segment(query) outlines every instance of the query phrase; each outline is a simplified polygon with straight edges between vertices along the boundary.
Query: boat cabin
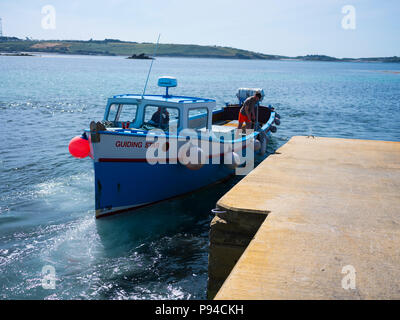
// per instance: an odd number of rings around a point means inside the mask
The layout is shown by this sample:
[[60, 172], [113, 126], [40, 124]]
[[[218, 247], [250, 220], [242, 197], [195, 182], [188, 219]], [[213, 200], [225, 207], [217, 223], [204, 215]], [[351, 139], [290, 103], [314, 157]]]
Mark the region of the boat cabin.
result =
[[108, 127], [147, 130], [158, 128], [168, 132], [173, 127], [179, 131], [185, 128], [204, 130], [210, 130], [212, 127], [212, 114], [216, 104], [216, 100], [193, 97], [169, 95], [168, 89], [177, 86], [177, 79], [169, 77], [163, 77], [158, 80], [158, 86], [166, 88], [166, 95], [149, 95], [131, 94], [117, 95], [109, 98], [107, 104], [104, 116], [104, 121]]

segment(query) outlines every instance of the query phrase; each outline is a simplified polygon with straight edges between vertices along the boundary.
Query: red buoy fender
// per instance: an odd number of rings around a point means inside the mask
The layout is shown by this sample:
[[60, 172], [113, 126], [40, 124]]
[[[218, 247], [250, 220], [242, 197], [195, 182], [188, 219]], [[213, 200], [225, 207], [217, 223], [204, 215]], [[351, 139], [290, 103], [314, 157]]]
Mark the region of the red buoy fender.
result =
[[90, 145], [88, 140], [80, 136], [76, 136], [70, 140], [68, 148], [71, 155], [77, 158], [81, 159], [86, 157], [89, 156], [90, 152]]

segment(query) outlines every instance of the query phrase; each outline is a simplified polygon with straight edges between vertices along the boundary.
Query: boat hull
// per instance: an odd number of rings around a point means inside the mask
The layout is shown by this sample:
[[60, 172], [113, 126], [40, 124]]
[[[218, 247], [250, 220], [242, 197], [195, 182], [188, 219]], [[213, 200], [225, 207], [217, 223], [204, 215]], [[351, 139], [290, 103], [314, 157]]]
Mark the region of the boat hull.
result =
[[[146, 137], [146, 132], [135, 130], [110, 131], [98, 132], [98, 140], [92, 142], [92, 133], [88, 131], [91, 153], [94, 161], [95, 183], [95, 200], [96, 218], [104, 217], [118, 213], [135, 209], [192, 192], [225, 179], [234, 174], [235, 170], [231, 165], [222, 163], [226, 151], [224, 145], [214, 139], [210, 145], [207, 139], [205, 148], [201, 143], [203, 151], [207, 151], [208, 160], [199, 170], [191, 170], [177, 159], [177, 151], [186, 141], [178, 141], [177, 148], [174, 153], [169, 149], [166, 163], [158, 163], [152, 164], [147, 161], [153, 158], [147, 154], [152, 144]], [[247, 148], [246, 142], [232, 145], [230, 149], [240, 155]], [[261, 130], [267, 132], [273, 122], [275, 113], [273, 111], [268, 121]], [[156, 145], [165, 147], [167, 142], [163, 140], [157, 140]]]
[[234, 171], [223, 164], [207, 164], [197, 170], [190, 170], [186, 166], [179, 164], [158, 164], [152, 165], [146, 162], [140, 162], [112, 159], [114, 160], [103, 162], [95, 162], [94, 166], [95, 174], [95, 205], [97, 218], [108, 216], [125, 211], [129, 211], [135, 209], [169, 199], [188, 193], [225, 179], [232, 175]]

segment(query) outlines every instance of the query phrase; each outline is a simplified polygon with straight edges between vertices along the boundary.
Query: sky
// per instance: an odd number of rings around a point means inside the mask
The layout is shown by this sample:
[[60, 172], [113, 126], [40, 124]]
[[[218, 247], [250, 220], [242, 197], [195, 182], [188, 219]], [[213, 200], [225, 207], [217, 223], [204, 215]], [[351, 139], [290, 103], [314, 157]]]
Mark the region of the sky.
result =
[[[400, 55], [400, 0], [229, 0], [89, 0], [0, 0], [0, 18], [2, 18], [3, 36], [30, 37], [34, 39], [87, 40], [91, 38], [98, 40], [109, 38], [141, 42], [156, 42], [159, 33], [161, 34], [160, 43], [171, 43], [228, 46], [268, 54], [292, 56], [311, 54], [321, 54], [338, 57], [375, 57]], [[42, 8], [47, 5], [53, 6], [55, 11], [55, 28], [49, 29], [43, 28], [42, 20], [46, 18], [48, 12], [42, 13]], [[344, 6], [352, 6], [352, 11], [342, 12]], [[344, 18], [346, 28], [342, 28]]]

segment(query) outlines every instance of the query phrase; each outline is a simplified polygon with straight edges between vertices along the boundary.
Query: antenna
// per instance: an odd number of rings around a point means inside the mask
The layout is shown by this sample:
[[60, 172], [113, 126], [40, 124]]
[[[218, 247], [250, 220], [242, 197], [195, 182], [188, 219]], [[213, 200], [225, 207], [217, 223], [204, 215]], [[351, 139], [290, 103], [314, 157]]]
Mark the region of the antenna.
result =
[[160, 36], [162, 34], [159, 34], [158, 38], [154, 51], [153, 58], [151, 62], [151, 63], [147, 77], [145, 84], [145, 85], [142, 95], [142, 100], [145, 93], [148, 81], [151, 71], [154, 59], [156, 55], [159, 42]]
[[2, 30], [2, 18], [0, 18], [0, 37], [4, 36], [3, 35]]

